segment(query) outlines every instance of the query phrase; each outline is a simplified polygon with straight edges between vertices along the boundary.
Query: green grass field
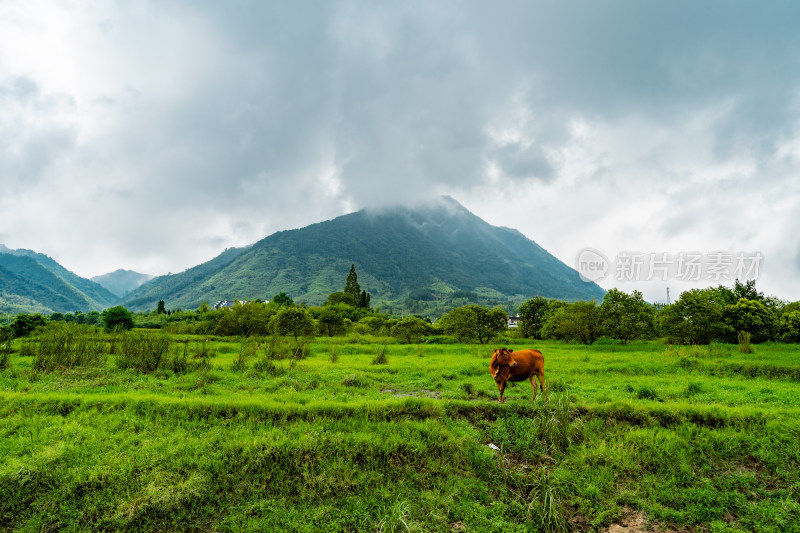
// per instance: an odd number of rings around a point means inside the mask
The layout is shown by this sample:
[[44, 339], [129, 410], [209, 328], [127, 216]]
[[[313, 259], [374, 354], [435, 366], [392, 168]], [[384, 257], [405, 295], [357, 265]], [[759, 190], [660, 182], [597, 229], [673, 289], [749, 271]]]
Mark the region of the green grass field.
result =
[[[800, 349], [791, 345], [755, 345], [755, 354], [741, 354], [736, 346], [676, 347], [653, 342], [625, 345], [603, 341], [592, 346], [508, 340], [488, 346], [441, 344], [400, 345], [383, 338], [355, 336], [312, 341], [306, 359], [267, 359], [269, 341], [173, 337], [172, 350], [188, 354], [187, 368], [143, 373], [118, 367], [112, 354], [96, 366], [34, 372], [35, 345], [17, 340], [7, 368], [0, 371], [0, 530], [17, 531], [521, 531], [603, 531], [634, 516], [643, 518], [649, 531], [800, 531]], [[536, 347], [543, 351], [550, 395], [532, 402], [529, 382], [510, 387], [501, 406], [487, 367], [493, 346]], [[206, 354], [199, 365], [193, 353]]]

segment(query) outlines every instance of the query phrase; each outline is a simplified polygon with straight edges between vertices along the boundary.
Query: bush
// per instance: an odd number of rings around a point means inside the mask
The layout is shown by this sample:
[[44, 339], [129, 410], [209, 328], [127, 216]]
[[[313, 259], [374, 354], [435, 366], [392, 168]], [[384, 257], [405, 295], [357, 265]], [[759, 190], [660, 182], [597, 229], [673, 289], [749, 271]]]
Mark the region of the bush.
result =
[[123, 335], [120, 342], [119, 353], [116, 359], [116, 366], [122, 369], [130, 368], [145, 373], [151, 373], [157, 370], [162, 364], [167, 362], [171, 340], [167, 334], [150, 332], [146, 333], [131, 332]]
[[38, 328], [45, 326], [47, 322], [44, 316], [38, 313], [36, 314], [18, 314], [11, 326], [11, 327], [15, 337], [20, 338], [29, 336]]
[[643, 386], [638, 389], [636, 394], [637, 398], [641, 400], [651, 400], [658, 401], [659, 399], [657, 392], [653, 389], [647, 386]]
[[59, 369], [66, 369], [78, 367], [85, 367], [100, 366], [104, 364], [106, 356], [102, 341], [92, 336], [85, 326], [70, 323], [54, 322], [44, 328], [39, 335], [40, 341], [34, 357], [33, 368], [37, 371], [49, 372]]

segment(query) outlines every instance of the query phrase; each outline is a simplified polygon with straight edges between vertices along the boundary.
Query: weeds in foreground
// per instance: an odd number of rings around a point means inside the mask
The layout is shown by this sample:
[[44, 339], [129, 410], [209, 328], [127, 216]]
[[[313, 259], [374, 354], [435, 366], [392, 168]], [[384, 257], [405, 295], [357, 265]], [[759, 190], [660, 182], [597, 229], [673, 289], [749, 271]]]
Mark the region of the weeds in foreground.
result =
[[562, 507], [556, 487], [551, 483], [550, 476], [545, 468], [538, 469], [538, 482], [528, 496], [529, 502], [527, 509], [531, 521], [538, 526], [539, 531], [550, 533], [562, 532], [568, 530], [568, 524], [559, 511]]
[[411, 532], [407, 518], [409, 511], [409, 505], [407, 501], [398, 501], [391, 506], [387, 511], [385, 516], [383, 517], [378, 526], [379, 533], [392, 533]]

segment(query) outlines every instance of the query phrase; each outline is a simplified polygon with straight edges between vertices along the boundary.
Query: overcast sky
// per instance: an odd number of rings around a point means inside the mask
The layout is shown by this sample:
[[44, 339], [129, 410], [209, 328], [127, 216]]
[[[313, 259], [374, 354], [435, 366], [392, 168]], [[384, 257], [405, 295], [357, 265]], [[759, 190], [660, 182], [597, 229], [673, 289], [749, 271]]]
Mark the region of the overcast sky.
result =
[[47, 254], [74, 272], [89, 277], [122, 268], [153, 274], [175, 273], [212, 258], [228, 247], [248, 245], [276, 231], [305, 226], [366, 207], [448, 194], [491, 224], [516, 228], [573, 268], [585, 250], [608, 269], [605, 277], [586, 272], [605, 288], [641, 289], [649, 300], [662, 301], [691, 286], [730, 285], [735, 272], [757, 278], [757, 288], [788, 300], [800, 300], [800, 9], [797, 2], [697, 1], [462, 2], [445, 0], [410, 2], [342, 1], [80, 1], [0, 0], [0, 243]]

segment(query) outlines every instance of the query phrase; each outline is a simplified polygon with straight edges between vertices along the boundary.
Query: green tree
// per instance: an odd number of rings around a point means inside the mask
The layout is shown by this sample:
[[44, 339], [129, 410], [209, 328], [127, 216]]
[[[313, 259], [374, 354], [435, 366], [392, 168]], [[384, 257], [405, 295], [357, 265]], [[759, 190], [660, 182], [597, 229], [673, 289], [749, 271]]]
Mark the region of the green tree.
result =
[[508, 328], [508, 315], [503, 309], [496, 307], [491, 310], [475, 304], [470, 304], [467, 307], [473, 310], [477, 319], [477, 328], [475, 334], [477, 339], [480, 344], [485, 344]]
[[336, 292], [330, 295], [326, 304], [330, 304], [345, 303], [358, 308], [369, 309], [371, 296], [367, 291], [361, 289], [358, 281], [358, 277], [353, 263], [346, 279], [344, 291], [340, 293]]
[[26, 337], [33, 333], [37, 328], [45, 326], [47, 322], [44, 316], [38, 313], [34, 314], [23, 314], [16, 315], [16, 319], [12, 322], [11, 327], [16, 338]]
[[589, 345], [599, 338], [600, 327], [596, 301], [580, 301], [564, 306], [559, 306], [556, 310], [547, 320], [541, 330], [544, 337], [567, 341], [574, 340]]
[[791, 310], [788, 312], [783, 314], [780, 319], [779, 326], [779, 338], [782, 342], [791, 343], [800, 343], [800, 310]]
[[271, 327], [277, 334], [286, 336], [289, 335], [293, 336], [299, 348], [299, 337], [304, 336], [313, 336], [314, 328], [313, 320], [306, 309], [302, 307], [291, 306], [281, 308], [271, 321]]
[[419, 342], [423, 336], [432, 329], [430, 324], [417, 316], [412, 316], [400, 319], [392, 328], [392, 336], [406, 343]]
[[248, 302], [241, 305], [238, 301], [233, 307], [217, 310], [221, 313], [215, 330], [218, 335], [233, 336], [255, 336], [268, 334], [270, 321], [277, 311], [277, 306], [255, 302]]
[[132, 313], [122, 306], [116, 306], [104, 310], [101, 314], [101, 320], [103, 323], [106, 331], [112, 331], [116, 329], [129, 330], [133, 328], [134, 322], [134, 318]]
[[558, 306], [558, 304], [565, 303], [547, 299], [541, 296], [525, 301], [519, 308], [518, 314], [520, 319], [519, 329], [523, 337], [538, 339], [542, 339], [542, 328], [549, 317], [554, 313]]
[[96, 311], [91, 311], [86, 314], [85, 319], [85, 324], [90, 325], [99, 325], [101, 322], [101, 316], [100, 312]]
[[443, 330], [446, 334], [456, 337], [459, 343], [463, 343], [474, 338], [478, 325], [478, 318], [474, 310], [467, 307], [458, 307], [453, 309], [444, 315], [438, 320], [436, 325]]
[[631, 295], [615, 288], [606, 292], [598, 310], [602, 331], [609, 337], [619, 339], [623, 345], [632, 340], [649, 336], [654, 332], [655, 309], [643, 300], [642, 292], [634, 290]]
[[344, 334], [346, 331], [345, 326], [345, 317], [341, 310], [341, 306], [346, 306], [345, 303], [333, 306], [325, 306], [319, 311], [318, 321], [320, 332], [325, 334], [330, 337], [337, 335]]
[[366, 309], [370, 309], [370, 306], [371, 296], [366, 290], [362, 290], [361, 297], [359, 303], [359, 307], [362, 308]]
[[729, 297], [724, 288], [693, 289], [683, 292], [675, 303], [664, 307], [658, 314], [657, 319], [660, 326], [662, 335], [666, 336], [671, 342], [686, 344], [707, 344], [713, 340], [724, 340], [729, 339], [731, 330], [723, 323], [722, 314]]
[[292, 298], [288, 296], [285, 292], [281, 292], [274, 296], [271, 302], [281, 306], [291, 306], [295, 304]]
[[734, 304], [725, 306], [722, 315], [722, 320], [726, 326], [735, 332], [746, 332], [750, 334], [753, 342], [758, 343], [773, 339], [776, 336], [779, 324], [779, 318], [776, 312], [760, 301], [741, 298]]
[[475, 304], [454, 308], [443, 316], [437, 322], [437, 326], [443, 330], [446, 334], [455, 336], [461, 342], [476, 340], [483, 345], [507, 328], [508, 317], [505, 311], [499, 307], [491, 310]]
[[386, 334], [386, 330], [387, 318], [380, 315], [372, 315], [359, 319], [358, 324], [364, 326], [368, 332], [376, 335], [381, 334]]
[[356, 306], [360, 303], [361, 297], [361, 289], [358, 280], [356, 271], [353, 264], [351, 264], [351, 268], [346, 279], [345, 287], [343, 292], [347, 295], [350, 300], [349, 304]]
[[166, 314], [167, 312], [165, 306], [165, 302], [162, 298], [162, 300], [159, 300], [157, 306], [157, 311], [156, 309], [157, 314]]

